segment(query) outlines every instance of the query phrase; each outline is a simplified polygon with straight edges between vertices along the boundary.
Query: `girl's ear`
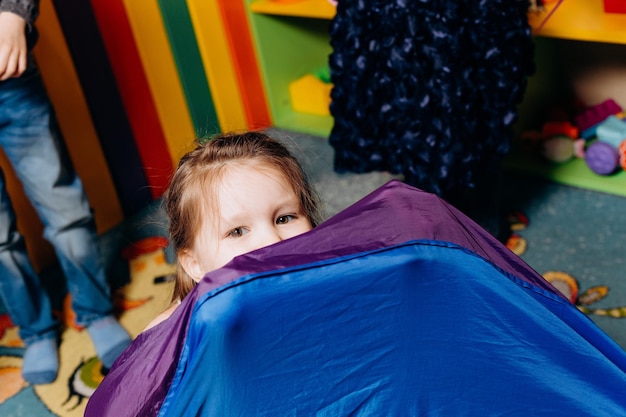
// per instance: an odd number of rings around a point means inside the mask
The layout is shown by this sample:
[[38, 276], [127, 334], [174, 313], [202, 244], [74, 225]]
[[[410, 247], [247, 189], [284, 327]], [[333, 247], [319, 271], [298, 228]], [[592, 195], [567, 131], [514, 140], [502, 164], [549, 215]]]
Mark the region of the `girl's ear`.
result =
[[195, 282], [199, 282], [202, 278], [204, 276], [204, 272], [200, 264], [196, 259], [192, 252], [193, 251], [186, 250], [178, 254], [178, 260], [179, 264], [183, 269], [187, 275], [191, 277]]

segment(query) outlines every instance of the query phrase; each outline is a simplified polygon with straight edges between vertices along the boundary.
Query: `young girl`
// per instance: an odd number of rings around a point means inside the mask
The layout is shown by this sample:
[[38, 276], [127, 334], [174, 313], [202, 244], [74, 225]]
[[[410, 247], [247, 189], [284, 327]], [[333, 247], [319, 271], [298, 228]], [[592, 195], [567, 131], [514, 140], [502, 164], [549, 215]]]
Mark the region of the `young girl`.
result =
[[207, 272], [221, 267], [236, 256], [264, 247], [309, 231], [321, 222], [319, 199], [312, 189], [300, 164], [281, 143], [260, 132], [222, 134], [200, 145], [181, 159], [177, 170], [164, 196], [164, 206], [169, 219], [170, 238], [177, 254], [178, 270], [171, 306], [152, 321], [146, 328], [152, 327], [169, 317], [181, 301]]

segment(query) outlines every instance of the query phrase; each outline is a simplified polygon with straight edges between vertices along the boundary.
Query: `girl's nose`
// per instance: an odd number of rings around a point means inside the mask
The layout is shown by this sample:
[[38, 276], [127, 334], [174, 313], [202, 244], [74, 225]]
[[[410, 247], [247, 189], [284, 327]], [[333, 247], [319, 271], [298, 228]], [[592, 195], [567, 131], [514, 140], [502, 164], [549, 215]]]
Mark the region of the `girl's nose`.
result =
[[284, 240], [284, 239], [276, 228], [269, 228], [265, 230], [257, 243], [257, 248], [260, 248], [274, 244]]

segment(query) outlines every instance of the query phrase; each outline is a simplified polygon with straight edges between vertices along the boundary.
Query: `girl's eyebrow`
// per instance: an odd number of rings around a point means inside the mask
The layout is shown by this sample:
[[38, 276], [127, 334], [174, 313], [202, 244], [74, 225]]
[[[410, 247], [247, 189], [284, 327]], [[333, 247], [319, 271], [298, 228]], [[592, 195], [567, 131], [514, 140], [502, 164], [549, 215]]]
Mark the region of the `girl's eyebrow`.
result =
[[220, 229], [226, 231], [230, 230], [237, 227], [242, 227], [244, 223], [245, 218], [245, 214], [239, 213], [229, 217], [222, 216], [220, 223]]

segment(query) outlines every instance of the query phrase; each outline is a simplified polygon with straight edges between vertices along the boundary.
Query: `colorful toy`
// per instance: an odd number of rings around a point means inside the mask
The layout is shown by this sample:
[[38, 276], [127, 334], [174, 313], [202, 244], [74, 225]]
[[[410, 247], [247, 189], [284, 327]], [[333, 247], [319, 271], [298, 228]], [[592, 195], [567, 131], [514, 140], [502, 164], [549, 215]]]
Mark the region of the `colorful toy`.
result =
[[613, 99], [609, 99], [597, 105], [587, 108], [583, 111], [574, 117], [574, 123], [581, 131], [585, 131], [599, 124], [609, 116], [618, 114], [622, 112], [621, 108]]
[[574, 142], [569, 136], [559, 135], [550, 138], [542, 142], [541, 153], [544, 158], [555, 163], [563, 163], [568, 161], [575, 156], [575, 149]]
[[626, 121], [622, 119], [623, 115], [621, 107], [613, 100], [609, 99], [595, 106], [589, 107], [575, 115], [571, 123], [567, 115], [558, 113], [543, 124], [540, 132], [535, 132], [536, 148], [543, 157], [551, 162], [560, 163], [566, 162], [573, 158], [584, 158], [587, 165], [593, 172], [599, 175], [609, 175], [614, 173], [621, 167], [626, 170]]
[[329, 106], [331, 101], [330, 97], [330, 93], [333, 87], [332, 83], [326, 80], [328, 79], [322, 71], [319, 71], [315, 74], [307, 74], [289, 84], [289, 90], [292, 106], [294, 110], [299, 112], [326, 116], [330, 115]]
[[626, 138], [626, 123], [618, 117], [614, 115], [610, 115], [603, 121], [595, 126], [595, 135], [597, 139], [589, 144], [586, 149], [584, 158], [589, 168], [594, 172], [600, 175], [609, 175], [614, 173], [621, 167], [626, 167], [626, 146], [622, 144]]
[[625, 140], [619, 145], [618, 150], [620, 157], [620, 165], [622, 169], [626, 170], [626, 140]]
[[542, 135], [544, 139], [548, 139], [555, 136], [560, 135], [564, 135], [572, 139], [577, 139], [579, 136], [579, 129], [568, 121], [550, 121], [544, 123], [542, 127]]
[[612, 145], [617, 149], [626, 137], [626, 122], [615, 116], [609, 116], [597, 126], [596, 133], [597, 139], [601, 141], [606, 142]]
[[617, 148], [606, 142], [600, 141], [595, 141], [587, 147], [584, 158], [587, 165], [594, 173], [601, 175], [609, 175], [615, 172], [619, 165], [620, 157]]

